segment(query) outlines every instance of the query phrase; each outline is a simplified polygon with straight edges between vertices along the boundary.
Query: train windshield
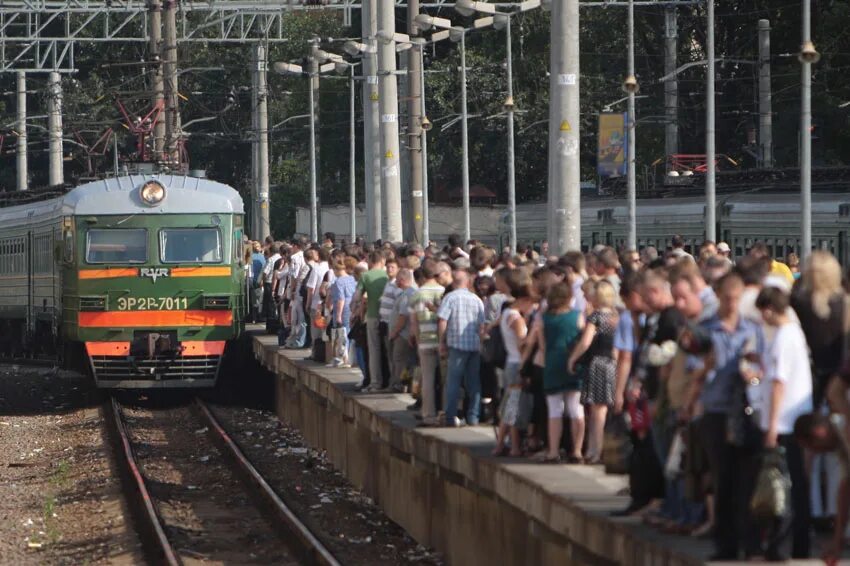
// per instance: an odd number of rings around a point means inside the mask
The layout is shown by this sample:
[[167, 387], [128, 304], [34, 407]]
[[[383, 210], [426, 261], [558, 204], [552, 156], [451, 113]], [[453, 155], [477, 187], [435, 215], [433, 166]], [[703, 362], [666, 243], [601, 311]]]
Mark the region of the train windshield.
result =
[[160, 234], [160, 255], [163, 263], [220, 263], [222, 259], [222, 244], [219, 230], [215, 228], [175, 228], [171, 229], [161, 229]]
[[87, 231], [86, 244], [86, 263], [107, 263], [111, 264], [142, 263], [147, 262], [147, 229], [91, 229]]

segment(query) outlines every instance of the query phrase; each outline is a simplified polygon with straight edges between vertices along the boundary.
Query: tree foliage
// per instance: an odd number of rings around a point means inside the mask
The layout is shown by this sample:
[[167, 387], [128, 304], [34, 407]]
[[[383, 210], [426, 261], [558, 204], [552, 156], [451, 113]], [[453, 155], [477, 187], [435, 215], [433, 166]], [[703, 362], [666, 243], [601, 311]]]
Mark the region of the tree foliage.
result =
[[[191, 43], [179, 47], [181, 108], [184, 125], [200, 118], [213, 118], [187, 126], [192, 168], [206, 169], [209, 176], [238, 188], [248, 200], [251, 177], [252, 47], [243, 45]], [[106, 45], [79, 42], [75, 53], [79, 74], [63, 80], [65, 103], [65, 137], [89, 145], [109, 126], [119, 134], [122, 158], [129, 155], [132, 144], [116, 104], [119, 99], [133, 116], [150, 110], [151, 76], [144, 43]], [[796, 58], [800, 42], [800, 6], [792, 2], [716, 0], [716, 57], [750, 62], [757, 59], [756, 23], [761, 17], [771, 21], [774, 142], [777, 166], [796, 166], [800, 95], [800, 66]], [[516, 174], [519, 201], [545, 199], [547, 180], [549, 68], [549, 14], [536, 10], [513, 19], [514, 96], [516, 105]], [[503, 203], [506, 198], [506, 123], [502, 108], [506, 94], [505, 33], [488, 29], [467, 34], [470, 173], [472, 183], [487, 186]], [[847, 110], [838, 105], [850, 99], [850, 87], [845, 79], [850, 55], [850, 37], [845, 30], [850, 14], [850, 4], [833, 0], [813, 0], [813, 39], [824, 57], [813, 68], [814, 164], [843, 164], [850, 137]], [[613, 5], [606, 8], [581, 8], [581, 124], [582, 179], [595, 179], [596, 121], [601, 108], [623, 96], [620, 86], [626, 73], [626, 10]], [[456, 44], [444, 41], [429, 48], [426, 60], [426, 113], [436, 127], [428, 134], [430, 186], [454, 190], [461, 183], [461, 125], [440, 129], [460, 112], [459, 55]], [[637, 101], [638, 175], [651, 173], [650, 165], [664, 157], [664, 95], [660, 78], [664, 73], [664, 7], [636, 8], [636, 67], [643, 97]], [[758, 127], [758, 65], [721, 61], [717, 66], [717, 149], [744, 166], [755, 166], [752, 148], [747, 146], [748, 132]], [[294, 207], [308, 203], [309, 184], [307, 120], [293, 119], [271, 130], [272, 223], [276, 233], [287, 234], [294, 229]], [[348, 124], [349, 100], [347, 80], [324, 78], [320, 82], [319, 149], [319, 186], [321, 203], [347, 202], [349, 186]], [[310, 37], [358, 37], [360, 26], [356, 12], [352, 28], [344, 28], [339, 11], [298, 11], [283, 18], [288, 42], [270, 45], [269, 60], [303, 63]], [[704, 153], [705, 67], [695, 66], [679, 74], [679, 132], [681, 153]], [[269, 74], [269, 126], [308, 112], [307, 78]], [[0, 189], [14, 189], [14, 74], [0, 75], [0, 135], [7, 135], [0, 160]], [[690, 5], [677, 8], [679, 29], [678, 63], [705, 58], [705, 6]], [[33, 185], [46, 184], [46, 133], [30, 128], [30, 173]], [[86, 152], [78, 145], [66, 143], [66, 179], [74, 183], [88, 176]], [[29, 77], [29, 112], [34, 116], [46, 113], [45, 75]], [[360, 93], [358, 88], [357, 191], [363, 201], [362, 125]], [[111, 170], [111, 154], [91, 157], [96, 171]], [[446, 9], [440, 14], [461, 25], [471, 22]], [[407, 12], [399, 8], [396, 18], [400, 28]], [[336, 41], [323, 47], [341, 52]]]

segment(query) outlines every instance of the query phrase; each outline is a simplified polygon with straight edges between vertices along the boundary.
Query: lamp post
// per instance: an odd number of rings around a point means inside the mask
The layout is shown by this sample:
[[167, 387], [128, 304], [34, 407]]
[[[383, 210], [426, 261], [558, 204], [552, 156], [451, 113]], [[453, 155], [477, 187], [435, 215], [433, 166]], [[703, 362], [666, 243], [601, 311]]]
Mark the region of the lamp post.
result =
[[627, 244], [628, 249], [637, 250], [636, 201], [636, 150], [635, 95], [640, 89], [635, 75], [634, 62], [634, 0], [629, 0], [628, 7], [628, 73], [623, 84], [623, 90], [628, 94], [627, 173], [627, 199], [628, 221]]
[[462, 202], [464, 221], [464, 242], [468, 242], [471, 238], [470, 204], [469, 189], [468, 129], [467, 91], [465, 45], [465, 36], [468, 31], [487, 27], [494, 24], [494, 17], [479, 18], [473, 21], [473, 25], [469, 28], [464, 28], [452, 25], [450, 21], [444, 18], [434, 17], [424, 14], [419, 14], [414, 19], [416, 24], [420, 29], [428, 30], [436, 26], [444, 31], [432, 34], [431, 41], [435, 42], [448, 38], [452, 41], [460, 44], [461, 82], [461, 99], [462, 153]]
[[801, 105], [800, 128], [800, 168], [801, 190], [801, 256], [804, 260], [812, 251], [811, 200], [811, 64], [819, 62], [820, 56], [811, 40], [811, 25], [810, 0], [802, 0], [802, 40], [799, 58], [801, 65]]
[[[362, 68], [364, 77], [362, 96], [364, 128], [364, 165], [365, 181], [364, 185], [366, 220], [366, 240], [372, 242], [381, 239], [383, 228], [382, 218], [380, 160], [380, 143], [378, 131], [380, 125], [378, 104], [379, 98], [376, 56], [377, 50], [374, 40], [366, 38], [364, 42], [348, 41], [343, 45], [344, 51], [353, 57], [360, 57], [363, 64]], [[369, 2], [363, 2], [364, 35], [366, 31]]]
[[357, 78], [355, 75], [355, 68], [358, 63], [340, 62], [336, 62], [335, 66], [337, 73], [342, 74], [348, 72], [350, 108], [349, 125], [349, 152], [350, 156], [349, 171], [349, 220], [350, 242], [354, 243], [357, 237], [356, 230], [356, 169], [355, 165], [356, 153], [356, 107], [355, 83]]
[[516, 209], [514, 126], [514, 117], [515, 105], [513, 97], [512, 74], [512, 47], [511, 20], [513, 15], [540, 7], [540, 0], [530, 0], [514, 5], [516, 11], [509, 13], [498, 12], [495, 6], [491, 4], [469, 0], [457, 0], [454, 6], [455, 10], [463, 16], [470, 16], [474, 13], [491, 14], [494, 18], [494, 29], [506, 29], [506, 56], [507, 96], [503, 105], [507, 118], [507, 134], [508, 138], [507, 161], [508, 210], [510, 235], [509, 242], [510, 249], [512, 254], [516, 254], [517, 238]]
[[[309, 79], [309, 86], [308, 90], [310, 113], [310, 137], [309, 141], [310, 167], [310, 241], [318, 241], [318, 203], [316, 145], [316, 120], [315, 91], [318, 87], [318, 79], [320, 74], [335, 70], [337, 62], [342, 62], [342, 57], [338, 55], [327, 53], [316, 48], [314, 43], [309, 59], [311, 69], [305, 72], [302, 66], [285, 62], [275, 62], [273, 68], [279, 74], [306, 75]], [[322, 61], [333, 61], [322, 65]]]
[[705, 221], [706, 225], [706, 239], [716, 241], [716, 207], [715, 184], [715, 74], [714, 15], [714, 0], [707, 0], [707, 33], [706, 40], [707, 62], [706, 91], [706, 168], [705, 187], [706, 209]]

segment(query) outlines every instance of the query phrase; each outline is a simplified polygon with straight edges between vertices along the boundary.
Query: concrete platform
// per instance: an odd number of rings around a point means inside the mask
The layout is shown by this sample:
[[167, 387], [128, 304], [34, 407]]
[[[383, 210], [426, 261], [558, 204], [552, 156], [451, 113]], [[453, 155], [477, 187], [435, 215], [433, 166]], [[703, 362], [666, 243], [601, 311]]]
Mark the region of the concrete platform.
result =
[[680, 566], [704, 563], [712, 550], [710, 542], [682, 536], [665, 536], [633, 519], [612, 519], [609, 512], [625, 507], [629, 498], [616, 495], [628, 482], [624, 476], [606, 475], [601, 466], [541, 465], [525, 459], [493, 458], [488, 454], [494, 444], [493, 427], [418, 429], [412, 412], [405, 409], [413, 400], [406, 394], [365, 394], [355, 391], [360, 375], [358, 370], [332, 369], [303, 360], [308, 351], [279, 350], [275, 337], [257, 333], [252, 339], [256, 359], [276, 376], [276, 409], [280, 420], [299, 428], [312, 445], [326, 450], [333, 464], [421, 543], [444, 553], [451, 564], [510, 565], [545, 564], [586, 564], [650, 566]]

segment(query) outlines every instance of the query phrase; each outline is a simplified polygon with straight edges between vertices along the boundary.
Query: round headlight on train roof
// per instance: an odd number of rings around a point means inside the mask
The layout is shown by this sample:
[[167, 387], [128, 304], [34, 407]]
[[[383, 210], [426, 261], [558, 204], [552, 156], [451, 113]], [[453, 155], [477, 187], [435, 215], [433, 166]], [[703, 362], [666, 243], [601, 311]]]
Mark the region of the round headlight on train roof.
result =
[[142, 185], [139, 193], [142, 201], [149, 206], [155, 206], [161, 203], [164, 199], [166, 195], [166, 189], [162, 184], [155, 180], [151, 180]]

